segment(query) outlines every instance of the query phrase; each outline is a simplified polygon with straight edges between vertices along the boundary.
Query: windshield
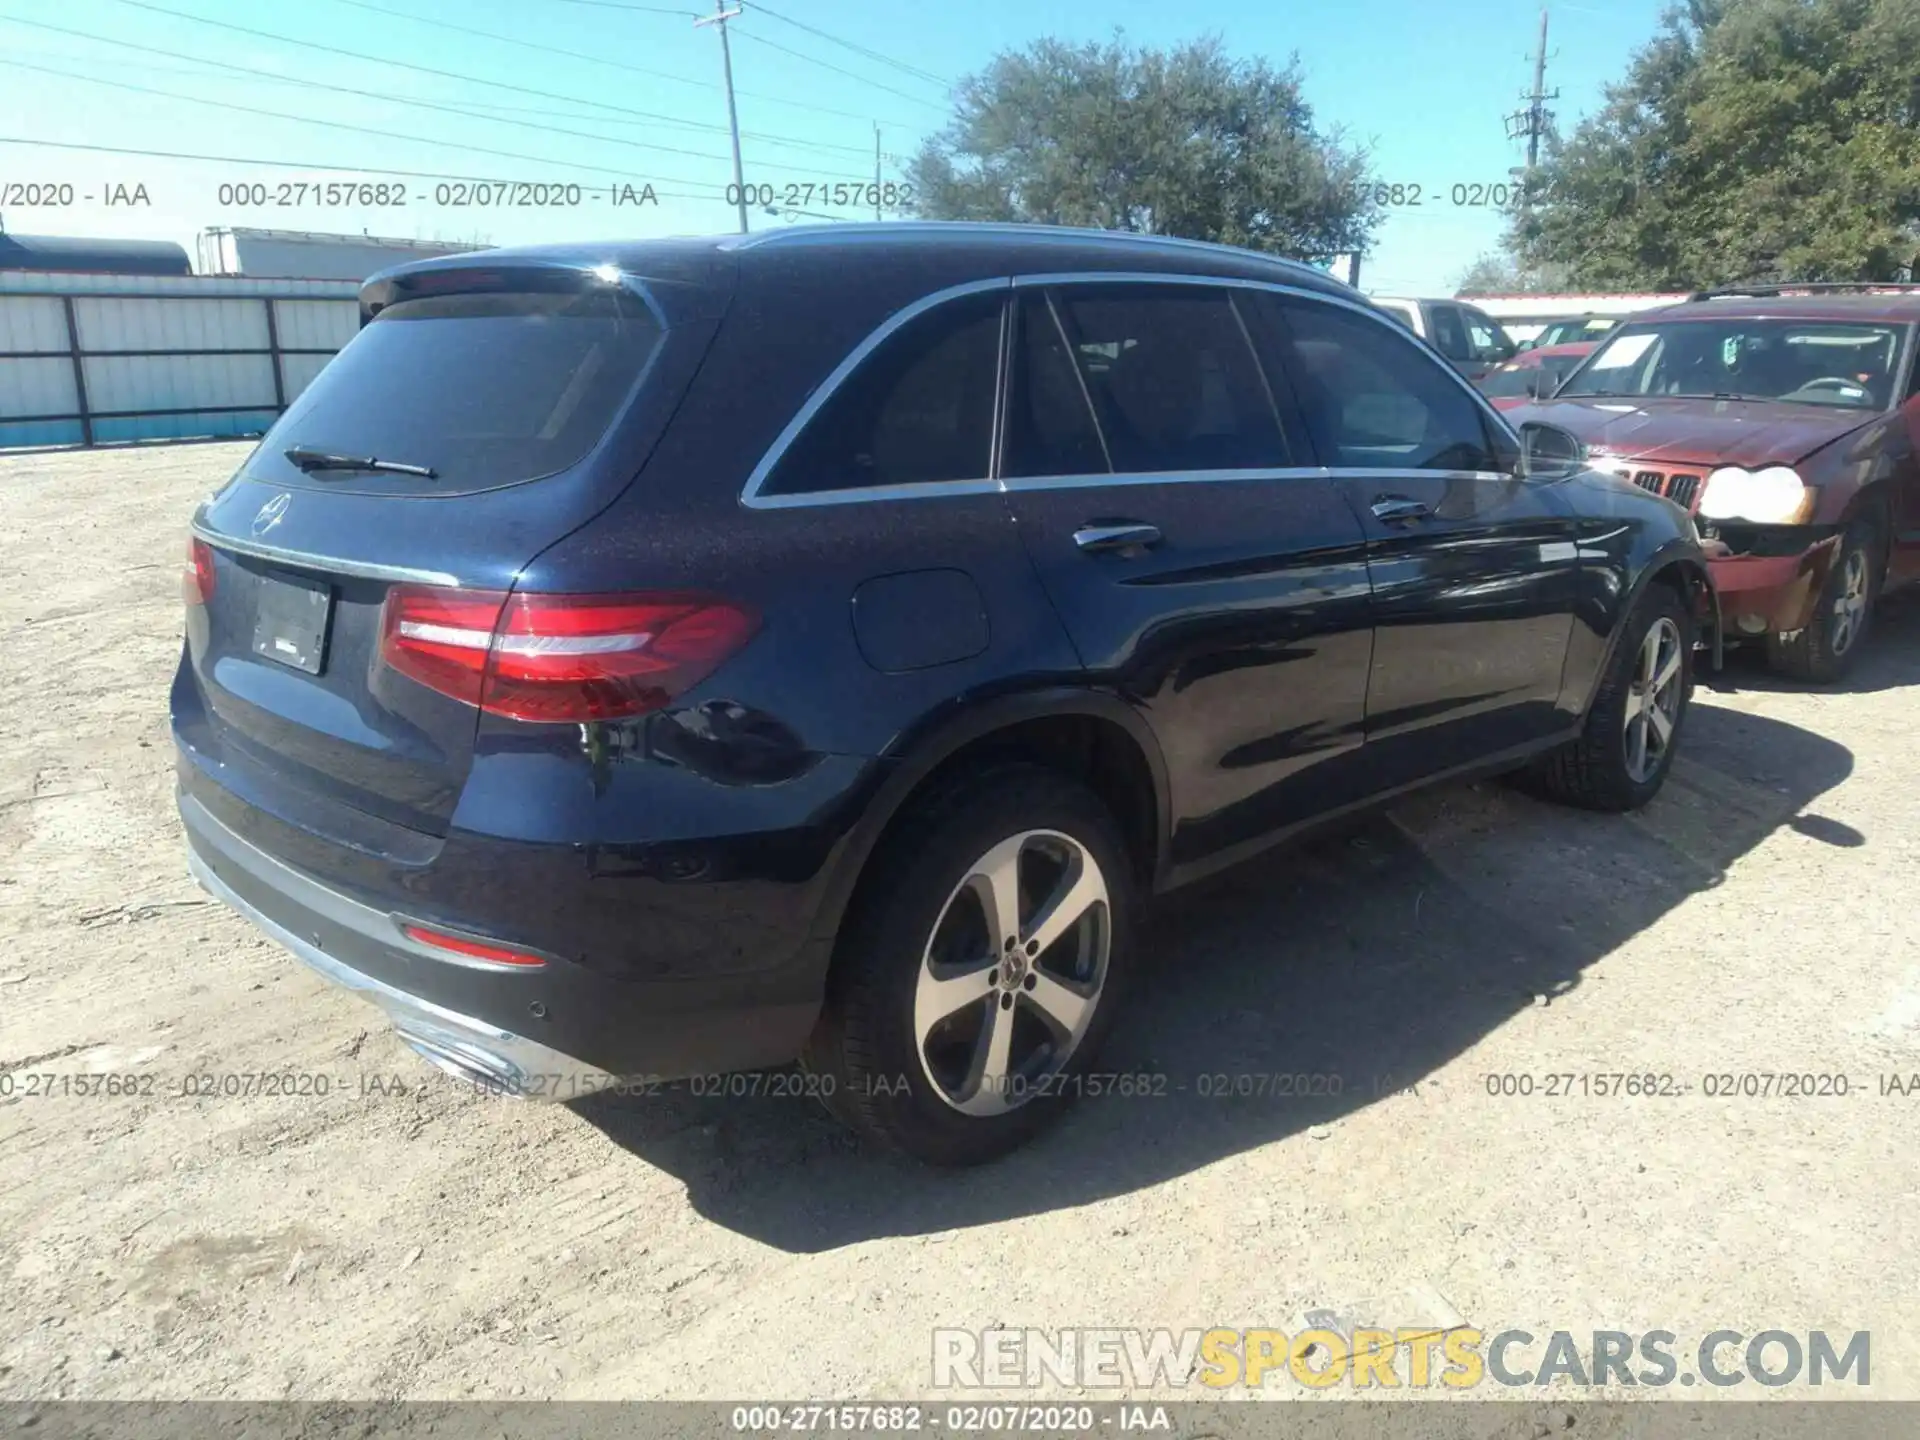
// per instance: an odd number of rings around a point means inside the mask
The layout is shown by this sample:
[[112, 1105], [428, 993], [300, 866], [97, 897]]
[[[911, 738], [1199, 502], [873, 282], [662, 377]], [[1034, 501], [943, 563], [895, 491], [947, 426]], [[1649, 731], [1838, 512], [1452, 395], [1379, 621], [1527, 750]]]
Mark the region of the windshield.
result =
[[1656, 396], [1763, 400], [1873, 410], [1889, 407], [1902, 348], [1903, 326], [1730, 317], [1632, 325], [1618, 329], [1558, 394], [1562, 396]]
[[[256, 473], [281, 483], [402, 492], [460, 492], [553, 475], [582, 458], [608, 428], [662, 337], [662, 329], [641, 300], [622, 290], [587, 291], [493, 292], [427, 297], [389, 305], [328, 363], [269, 433], [250, 464]], [[287, 450], [379, 459], [432, 470], [436, 479], [318, 468], [309, 476], [286, 457]]]
[[1534, 395], [1551, 396], [1559, 383], [1580, 357], [1544, 357], [1532, 365], [1510, 364], [1495, 370], [1480, 382], [1481, 392], [1491, 398], [1510, 398]]
[[1535, 342], [1540, 347], [1598, 340], [1615, 328], [1619, 322], [1607, 317], [1584, 317], [1584, 318], [1556, 321], [1546, 327]]

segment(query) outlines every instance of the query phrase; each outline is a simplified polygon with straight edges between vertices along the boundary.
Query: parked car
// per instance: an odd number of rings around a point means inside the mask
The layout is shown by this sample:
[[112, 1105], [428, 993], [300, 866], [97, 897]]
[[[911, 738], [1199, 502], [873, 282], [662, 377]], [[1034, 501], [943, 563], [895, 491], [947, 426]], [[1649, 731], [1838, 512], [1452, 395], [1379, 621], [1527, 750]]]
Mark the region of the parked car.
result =
[[1311, 824], [1436, 780], [1524, 767], [1544, 792], [1602, 811], [1634, 808], [1660, 789], [1684, 727], [1696, 636], [1713, 615], [1704, 554], [1677, 507], [1572, 464], [1579, 442], [1545, 425], [1517, 434], [1429, 349], [1319, 271], [1229, 248], [1098, 232], [907, 224], [789, 229], [752, 237], [502, 250], [401, 266], [364, 286], [362, 327], [192, 521], [184, 652], [171, 697], [182, 815], [194, 874], [308, 965], [384, 1008], [407, 1043], [452, 1074], [542, 1098], [803, 1060], [802, 1085], [867, 1135], [936, 1162], [977, 1162], [1019, 1143], [1078, 1093], [1134, 970], [1137, 903], [1254, 854]]
[[1519, 348], [1499, 323], [1477, 307], [1456, 300], [1374, 296], [1371, 303], [1433, 345], [1438, 352], [1471, 381], [1478, 383], [1496, 366], [1514, 357]]
[[1621, 323], [1619, 317], [1589, 314], [1550, 321], [1536, 334], [1521, 342], [1519, 347], [1521, 351], [1559, 347], [1572, 344], [1596, 344]]
[[1478, 383], [1478, 387], [1499, 410], [1517, 408], [1532, 399], [1550, 397], [1584, 357], [1597, 347], [1597, 341], [1521, 350], [1515, 357], [1492, 370]]
[[1814, 683], [1836, 682], [1852, 665], [1870, 626], [1874, 602], [1884, 590], [1920, 579], [1920, 377], [1915, 358], [1920, 286], [1806, 286], [1722, 291], [1637, 317], [1618, 328], [1550, 400], [1510, 412], [1515, 421], [1548, 420], [1583, 437], [1593, 461], [1689, 508], [1698, 518], [1733, 635], [1764, 642], [1773, 665], [1790, 676]]

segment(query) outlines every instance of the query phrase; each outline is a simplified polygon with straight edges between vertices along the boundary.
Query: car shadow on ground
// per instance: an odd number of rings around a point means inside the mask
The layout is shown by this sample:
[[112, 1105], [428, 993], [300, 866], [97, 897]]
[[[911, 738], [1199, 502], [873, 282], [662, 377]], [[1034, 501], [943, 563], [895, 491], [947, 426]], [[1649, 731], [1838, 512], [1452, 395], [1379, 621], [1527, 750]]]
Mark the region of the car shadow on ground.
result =
[[[1147, 969], [1099, 1063], [1100, 1071], [1165, 1076], [1146, 1094], [1084, 1099], [1061, 1124], [1018, 1153], [977, 1171], [936, 1171], [862, 1146], [808, 1099], [662, 1095], [644, 1099], [596, 1097], [577, 1110], [630, 1154], [679, 1178], [704, 1218], [788, 1252], [819, 1252], [878, 1237], [956, 1229], [1128, 1194], [1338, 1118], [1427, 1076], [1536, 1003], [1575, 1003], [1585, 970], [1694, 894], [1718, 885], [1730, 865], [1783, 825], [1835, 845], [1871, 840], [1807, 808], [1853, 770], [1845, 747], [1783, 721], [1708, 703], [1691, 710], [1670, 785], [1647, 811], [1629, 818], [1577, 812], [1537, 802], [1500, 783], [1442, 788], [1307, 843], [1286, 847], [1160, 903], [1140, 936]], [[1920, 682], [1916, 651], [1887, 625], [1854, 682], [1872, 688]], [[1258, 1087], [1275, 1074], [1322, 1076], [1339, 1094], [1219, 1098], [1203, 1091]]]

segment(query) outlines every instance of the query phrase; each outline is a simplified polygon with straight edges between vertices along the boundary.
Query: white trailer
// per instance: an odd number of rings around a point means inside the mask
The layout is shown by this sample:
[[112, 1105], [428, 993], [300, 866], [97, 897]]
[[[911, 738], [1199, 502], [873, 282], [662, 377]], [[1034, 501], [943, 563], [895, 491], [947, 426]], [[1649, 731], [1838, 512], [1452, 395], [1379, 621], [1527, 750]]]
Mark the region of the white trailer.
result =
[[357, 235], [226, 227], [214, 227], [201, 232], [196, 241], [197, 273], [207, 276], [351, 280], [356, 283], [381, 270], [404, 261], [492, 248], [480, 244], [402, 239]]

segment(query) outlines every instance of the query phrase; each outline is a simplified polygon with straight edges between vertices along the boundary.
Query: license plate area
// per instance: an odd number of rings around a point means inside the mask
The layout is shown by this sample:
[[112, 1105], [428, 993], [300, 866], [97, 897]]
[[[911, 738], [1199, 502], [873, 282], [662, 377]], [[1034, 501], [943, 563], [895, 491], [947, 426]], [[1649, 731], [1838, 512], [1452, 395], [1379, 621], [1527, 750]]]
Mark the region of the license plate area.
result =
[[256, 583], [255, 619], [251, 649], [259, 656], [312, 675], [322, 673], [332, 611], [332, 591], [327, 585], [287, 576], [259, 576]]

